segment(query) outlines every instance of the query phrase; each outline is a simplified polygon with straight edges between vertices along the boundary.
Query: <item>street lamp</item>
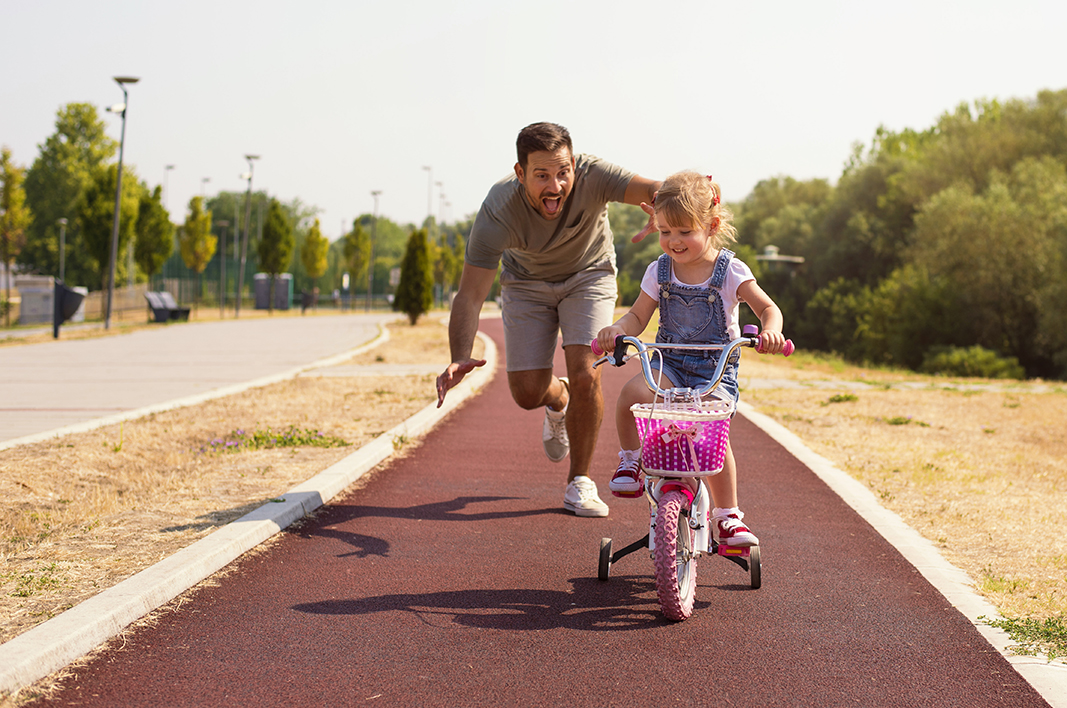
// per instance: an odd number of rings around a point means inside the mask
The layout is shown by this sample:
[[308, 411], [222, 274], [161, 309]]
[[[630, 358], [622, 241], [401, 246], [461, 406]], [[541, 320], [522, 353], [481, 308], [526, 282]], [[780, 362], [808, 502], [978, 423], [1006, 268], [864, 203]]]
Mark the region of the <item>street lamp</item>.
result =
[[428, 191], [427, 214], [428, 218], [432, 217], [432, 201], [433, 179], [432, 166], [423, 166], [422, 169], [428, 172]]
[[165, 166], [163, 186], [163, 201], [164, 207], [169, 213], [168, 202], [169, 195], [168, 180], [169, 171], [175, 168], [175, 164], [169, 164]]
[[205, 195], [205, 184], [211, 181], [211, 177], [206, 177], [201, 179], [201, 197], [203, 198]]
[[138, 77], [119, 76], [114, 78], [123, 92], [124, 99], [123, 103], [109, 108], [108, 111], [120, 113], [122, 118], [120, 145], [112, 237], [110, 252], [109, 265], [108, 298], [105, 319], [105, 329], [109, 329], [113, 305], [114, 285], [119, 233], [121, 192], [124, 149], [124, 141], [128, 96], [126, 84], [133, 84], [139, 81]]
[[221, 220], [216, 222], [220, 229], [220, 236], [221, 246], [219, 250], [220, 256], [220, 292], [219, 296], [220, 304], [220, 319], [224, 318], [226, 286], [226, 258], [225, 235], [225, 229], [229, 224], [229, 220]]
[[376, 237], [376, 228], [378, 216], [378, 200], [382, 190], [376, 190], [371, 192], [374, 199], [374, 205], [369, 259], [367, 279], [367, 287], [366, 310], [369, 311], [370, 307], [373, 278], [374, 255], [374, 244]]
[[246, 195], [246, 203], [245, 226], [241, 247], [235, 306], [235, 317], [239, 317], [242, 299], [243, 284], [247, 253], [251, 212], [251, 200], [254, 161], [259, 159], [259, 155], [246, 154], [245, 158], [249, 165], [249, 171], [240, 176], [247, 179], [248, 183]]
[[65, 233], [68, 222], [67, 217], [59, 218], [57, 222], [61, 229], [60, 233], [59, 252], [59, 280], [65, 282]]

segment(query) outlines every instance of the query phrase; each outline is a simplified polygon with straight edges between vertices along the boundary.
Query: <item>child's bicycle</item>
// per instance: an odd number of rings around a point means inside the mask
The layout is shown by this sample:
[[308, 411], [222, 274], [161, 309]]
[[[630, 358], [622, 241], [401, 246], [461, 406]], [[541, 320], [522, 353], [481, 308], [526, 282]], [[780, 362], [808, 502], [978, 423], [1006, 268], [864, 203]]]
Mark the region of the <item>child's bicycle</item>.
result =
[[[714, 395], [731, 355], [740, 347], [759, 348], [758, 327], [746, 325], [742, 336], [724, 345], [686, 345], [645, 343], [631, 336], [618, 336], [614, 352], [595, 361], [594, 367], [607, 362], [619, 367], [635, 356], [639, 358], [644, 377], [657, 402], [631, 406], [642, 442], [642, 463], [645, 473], [644, 491], [650, 507], [650, 531], [645, 537], [613, 553], [611, 538], [601, 539], [598, 578], [607, 582], [613, 563], [644, 547], [651, 551], [658, 599], [664, 613], [669, 619], [681, 621], [691, 616], [695, 597], [697, 557], [706, 553], [722, 556], [749, 572], [752, 589], [761, 587], [760, 546], [734, 547], [719, 543], [712, 537], [709, 515], [712, 505], [710, 493], [702, 478], [722, 471], [734, 403]], [[713, 379], [699, 391], [689, 388], [660, 388], [650, 358], [661, 349], [721, 350]], [[795, 348], [789, 340], [782, 354], [789, 356]], [[593, 340], [593, 353], [604, 354]], [[630, 345], [636, 348], [636, 354], [626, 354]]]

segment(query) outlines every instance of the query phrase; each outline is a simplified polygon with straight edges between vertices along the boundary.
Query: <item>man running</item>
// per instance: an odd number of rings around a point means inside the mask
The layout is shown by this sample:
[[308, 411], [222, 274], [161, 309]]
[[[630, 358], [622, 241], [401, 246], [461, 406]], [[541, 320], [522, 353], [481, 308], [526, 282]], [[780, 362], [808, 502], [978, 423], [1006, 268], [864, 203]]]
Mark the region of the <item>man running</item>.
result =
[[[617, 298], [614, 244], [607, 216], [607, 203], [651, 204], [660, 184], [587, 154], [574, 155], [569, 131], [554, 123], [535, 123], [518, 134], [515, 172], [492, 187], [477, 214], [468, 242], [459, 290], [454, 299], [448, 330], [452, 362], [436, 380], [440, 407], [448, 390], [485, 361], [471, 358], [481, 308], [489, 293], [502, 259], [500, 280], [509, 388], [516, 403], [526, 411], [545, 406], [542, 436], [546, 455], [555, 463], [571, 455], [564, 507], [579, 516], [604, 517], [609, 509], [599, 497], [589, 469], [603, 415], [603, 400], [599, 369], [594, 369], [590, 345], [600, 328], [611, 323]], [[553, 356], [560, 331], [568, 375], [558, 378], [553, 373]], [[653, 221], [633, 240], [637, 241], [654, 231]]]

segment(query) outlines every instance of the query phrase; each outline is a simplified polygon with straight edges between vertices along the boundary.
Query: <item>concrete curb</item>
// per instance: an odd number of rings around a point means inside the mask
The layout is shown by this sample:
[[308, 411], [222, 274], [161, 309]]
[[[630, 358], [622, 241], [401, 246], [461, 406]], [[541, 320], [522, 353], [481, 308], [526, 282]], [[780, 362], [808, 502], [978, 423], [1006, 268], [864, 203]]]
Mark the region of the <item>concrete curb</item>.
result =
[[1008, 648], [1013, 644], [1007, 632], [990, 626], [979, 618], [997, 619], [1001, 616], [993, 605], [973, 591], [971, 581], [967, 574], [947, 561], [933, 544], [905, 523], [898, 515], [882, 506], [873, 493], [830, 461], [807, 448], [799, 437], [769, 417], [760, 413], [750, 404], [739, 402], [738, 411], [780, 444], [822, 480], [894, 547], [957, 609], [973, 624], [978, 631], [1053, 708], [1067, 708], [1067, 665], [1047, 662], [1040, 658], [1013, 655]]
[[[485, 346], [486, 365], [467, 375], [451, 393], [441, 409], [434, 402], [344, 459], [286, 493], [278, 502], [268, 503], [149, 568], [0, 646], [0, 693], [11, 693], [59, 670], [121, 632], [125, 627], [167, 602], [331, 499], [395, 452], [399, 440], [419, 437], [490, 382], [496, 372], [497, 350], [491, 338], [478, 333]], [[232, 388], [243, 390], [292, 377], [304, 371], [342, 361], [383, 341], [381, 336], [372, 343], [354, 351], [288, 372]], [[209, 394], [183, 399], [185, 406], [238, 391], [220, 389]], [[176, 401], [152, 410], [166, 410], [180, 406]]]

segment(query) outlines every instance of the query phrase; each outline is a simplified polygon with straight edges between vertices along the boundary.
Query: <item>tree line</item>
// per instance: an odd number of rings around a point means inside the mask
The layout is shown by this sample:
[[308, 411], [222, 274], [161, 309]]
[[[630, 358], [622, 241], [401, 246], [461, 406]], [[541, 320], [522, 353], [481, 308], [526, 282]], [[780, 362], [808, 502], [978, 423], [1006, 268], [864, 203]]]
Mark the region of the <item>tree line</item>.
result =
[[[925, 130], [878, 130], [869, 145], [856, 144], [835, 186], [825, 179], [797, 180], [785, 175], [763, 180], [742, 201], [732, 204], [738, 231], [737, 252], [784, 311], [789, 334], [804, 349], [839, 353], [851, 361], [964, 374], [1067, 378], [1067, 90], [1040, 92], [1034, 99], [984, 100], [958, 106]], [[625, 297], [635, 298], [643, 269], [658, 253], [658, 243], [629, 244], [629, 238], [647, 218], [637, 208], [620, 207], [610, 214], [621, 270], [619, 287]], [[804, 261], [793, 265], [764, 257], [769, 245]]]
[[[189, 200], [183, 220], [176, 224], [165, 206], [162, 186], [150, 187], [130, 165], [123, 169], [116, 282], [150, 282], [164, 272], [197, 281], [196, 293], [217, 292], [205, 286], [205, 279], [217, 279], [225, 256], [229, 291], [233, 292], [245, 228], [246, 198], [251, 199], [245, 284], [250, 288], [252, 272], [293, 273], [296, 289], [310, 291], [341, 289], [344, 273], [349, 273], [349, 293], [365, 293], [368, 284], [378, 293], [389, 292], [391, 272], [401, 264], [409, 238], [418, 228], [365, 213], [354, 220], [350, 231], [333, 243], [323, 235], [317, 208], [296, 199], [285, 203], [264, 193], [222, 192], [208, 198], [197, 196]], [[4, 147], [0, 169], [4, 201], [0, 210], [0, 259], [9, 268], [16, 262], [24, 272], [58, 276], [62, 257], [65, 282], [94, 290], [106, 288], [113, 226], [118, 143], [108, 136], [95, 105], [71, 102], [57, 111], [54, 133], [39, 145], [39, 154], [29, 168], [18, 167]], [[431, 217], [423, 226], [433, 283], [442, 297], [457, 286], [469, 221], [437, 225]]]

